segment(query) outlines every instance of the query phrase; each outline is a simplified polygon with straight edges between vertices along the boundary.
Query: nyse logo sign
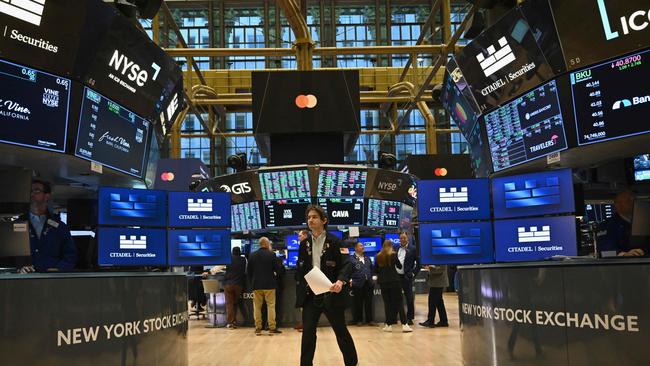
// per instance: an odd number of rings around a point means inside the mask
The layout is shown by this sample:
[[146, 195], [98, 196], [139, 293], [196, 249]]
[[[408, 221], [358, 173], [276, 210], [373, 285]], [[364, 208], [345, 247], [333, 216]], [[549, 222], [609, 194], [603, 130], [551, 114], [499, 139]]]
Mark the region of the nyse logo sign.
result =
[[248, 182], [241, 182], [243, 183], [239, 183], [235, 184], [231, 187], [225, 184], [220, 186], [220, 188], [227, 192], [235, 194], [239, 194], [248, 193], [252, 191], [251, 187], [250, 187]]
[[6, 0], [0, 0], [0, 12], [10, 16], [38, 26], [40, 26], [43, 11], [45, 4], [45, 0], [14, 0], [10, 1]]
[[127, 237], [127, 235], [119, 235], [119, 245], [120, 249], [130, 250], [131, 249], [146, 249], [147, 241], [147, 236], [140, 236], [138, 240], [137, 235], [131, 235]]
[[551, 233], [550, 226], [542, 226], [540, 231], [535, 225], [527, 230], [526, 227], [518, 227], [517, 229], [518, 243], [543, 242], [549, 242], [551, 239]]
[[[115, 49], [109, 62], [109, 66], [114, 68], [114, 70], [120, 73], [130, 80], [136, 83], [139, 87], [143, 87], [149, 79], [149, 72], [143, 68], [138, 64], [131, 60], [130, 61], [126, 55], [120, 53], [120, 51]], [[152, 79], [156, 80], [160, 70], [160, 66], [154, 62], [151, 67], [154, 72]], [[131, 88], [126, 88], [134, 92], [136, 91], [131, 89]]]
[[439, 189], [439, 199], [441, 203], [450, 203], [454, 202], [459, 203], [464, 202], [468, 202], [468, 187], [462, 187], [459, 189], [455, 187], [448, 188], [450, 189], [442, 188]]
[[203, 199], [198, 199], [196, 200], [192, 199], [188, 199], [187, 202], [187, 211], [190, 212], [211, 212], [213, 208], [213, 201], [212, 199], [208, 199], [204, 201]]
[[[648, 27], [650, 19], [650, 10], [638, 10], [627, 16], [620, 17], [620, 21], [621, 29], [624, 35], [630, 34], [630, 30], [635, 31], [642, 31]], [[597, 0], [598, 7], [603, 28], [605, 35], [607, 41], [612, 40], [620, 37], [619, 31], [612, 29], [609, 18], [605, 2], [605, 0]]]
[[482, 53], [476, 56], [477, 59], [486, 77], [488, 77], [495, 73], [514, 61], [516, 58], [505, 37], [501, 37], [498, 41], [501, 48], [497, 51], [493, 45], [487, 48], [488, 53], [487, 57]]

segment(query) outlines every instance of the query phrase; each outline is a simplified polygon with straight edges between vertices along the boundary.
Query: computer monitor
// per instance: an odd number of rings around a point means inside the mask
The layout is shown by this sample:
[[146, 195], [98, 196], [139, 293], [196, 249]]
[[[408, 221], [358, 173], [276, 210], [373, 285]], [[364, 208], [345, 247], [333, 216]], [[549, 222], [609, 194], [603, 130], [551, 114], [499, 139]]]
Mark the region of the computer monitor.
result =
[[637, 199], [634, 203], [631, 234], [630, 242], [633, 247], [642, 248], [647, 251], [650, 247], [650, 199]]
[[21, 222], [14, 221], [12, 222], [0, 222], [0, 266], [5, 266], [14, 267], [16, 263], [20, 262], [22, 265], [25, 260], [29, 260], [31, 253], [30, 248], [29, 229], [28, 222], [21, 221]]

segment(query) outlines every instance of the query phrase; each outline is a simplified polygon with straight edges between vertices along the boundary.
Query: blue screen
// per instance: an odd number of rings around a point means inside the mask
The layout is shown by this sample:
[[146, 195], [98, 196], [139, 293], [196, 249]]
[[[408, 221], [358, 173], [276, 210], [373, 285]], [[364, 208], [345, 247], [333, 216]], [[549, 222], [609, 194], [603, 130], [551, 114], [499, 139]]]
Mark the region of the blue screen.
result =
[[569, 213], [574, 212], [574, 198], [571, 169], [566, 169], [498, 178], [492, 179], [492, 188], [494, 211], [494, 218], [506, 218], [543, 215], [548, 214]]
[[445, 223], [421, 224], [419, 229], [420, 251], [420, 259], [422, 264], [463, 264], [486, 263], [493, 262], [494, 258], [492, 233], [492, 227], [490, 222], [470, 222], [466, 223]]
[[562, 255], [573, 256], [577, 255], [577, 241], [574, 216], [561, 216], [559, 217], [546, 217], [523, 219], [494, 221], [494, 225], [496, 249], [496, 260], [500, 262], [513, 261], [528, 261], [541, 260], [556, 255]]
[[157, 227], [165, 227], [167, 223], [166, 217], [167, 213], [166, 203], [167, 191], [118, 188], [100, 187], [98, 198], [98, 225], [150, 226]]
[[165, 266], [167, 261], [166, 250], [166, 231], [163, 229], [144, 229], [122, 228], [98, 228], [98, 264], [105, 266]]
[[332, 234], [336, 236], [340, 239], [343, 239], [343, 232], [338, 230], [327, 230], [327, 232]]
[[230, 197], [230, 193], [226, 192], [169, 192], [169, 227], [231, 227]]
[[288, 251], [287, 253], [286, 266], [290, 268], [294, 268], [297, 266], [298, 256], [298, 251]]
[[390, 240], [393, 242], [393, 246], [398, 246], [400, 245], [400, 241], [399, 238], [400, 234], [385, 234], [384, 238], [386, 239], [384, 240]]
[[291, 235], [287, 235], [285, 238], [287, 245], [287, 250], [292, 251], [290, 250], [295, 250], [296, 252], [299, 248], [298, 234], [293, 234]]
[[376, 252], [381, 250], [382, 244], [382, 239], [377, 237], [373, 237], [367, 238], [360, 237], [356, 240], [358, 244], [360, 242], [364, 244], [364, 250], [367, 252]]
[[169, 265], [203, 265], [230, 264], [231, 260], [231, 251], [230, 230], [168, 230], [168, 241]]
[[423, 180], [418, 183], [418, 218], [419, 222], [466, 220], [489, 219], [490, 215], [489, 188], [489, 179], [465, 179], [463, 180]]

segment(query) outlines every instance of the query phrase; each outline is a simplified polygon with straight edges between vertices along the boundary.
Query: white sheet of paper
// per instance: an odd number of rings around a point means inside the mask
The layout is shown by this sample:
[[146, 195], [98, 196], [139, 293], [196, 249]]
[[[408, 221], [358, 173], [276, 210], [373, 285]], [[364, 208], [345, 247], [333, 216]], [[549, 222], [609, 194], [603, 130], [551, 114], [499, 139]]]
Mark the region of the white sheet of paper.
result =
[[319, 295], [330, 291], [330, 287], [333, 285], [329, 279], [326, 276], [318, 267], [314, 267], [312, 270], [307, 273], [304, 277], [314, 294]]
[[349, 237], [359, 237], [359, 227], [349, 227]]

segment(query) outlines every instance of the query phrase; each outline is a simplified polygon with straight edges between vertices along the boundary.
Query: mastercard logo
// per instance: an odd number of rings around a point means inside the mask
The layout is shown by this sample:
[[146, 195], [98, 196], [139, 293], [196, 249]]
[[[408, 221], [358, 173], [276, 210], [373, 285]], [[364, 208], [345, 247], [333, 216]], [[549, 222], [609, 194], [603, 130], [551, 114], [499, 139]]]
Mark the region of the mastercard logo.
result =
[[166, 182], [173, 181], [175, 177], [175, 175], [171, 172], [163, 172], [161, 175], [161, 180]]
[[448, 173], [447, 169], [445, 168], [437, 168], [434, 170], [434, 174], [437, 176], [443, 176], [443, 177], [447, 175]]
[[295, 99], [295, 103], [298, 108], [302, 109], [307, 108], [311, 109], [315, 107], [317, 104], [317, 98], [313, 95], [311, 94], [307, 94], [309, 95], [298, 95]]

